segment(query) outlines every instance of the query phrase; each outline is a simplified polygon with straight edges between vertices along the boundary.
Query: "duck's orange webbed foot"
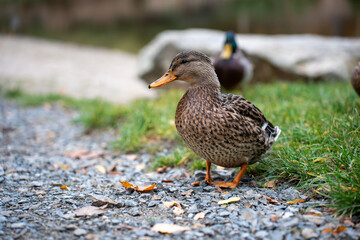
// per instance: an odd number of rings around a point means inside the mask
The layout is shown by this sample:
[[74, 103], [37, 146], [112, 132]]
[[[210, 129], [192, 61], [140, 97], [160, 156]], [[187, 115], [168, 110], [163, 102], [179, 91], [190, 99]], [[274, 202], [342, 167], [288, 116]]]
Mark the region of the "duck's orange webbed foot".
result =
[[237, 187], [238, 183], [231, 182], [219, 181], [215, 181], [217, 182], [213, 182], [213, 186], [214, 185], [217, 187], [224, 188], [228, 188], [233, 189]]
[[241, 168], [238, 174], [234, 179], [233, 182], [218, 181], [213, 183], [216, 186], [222, 188], [228, 188], [233, 189], [237, 187], [248, 165], [249, 164], [244, 164], [240, 166], [242, 167]]

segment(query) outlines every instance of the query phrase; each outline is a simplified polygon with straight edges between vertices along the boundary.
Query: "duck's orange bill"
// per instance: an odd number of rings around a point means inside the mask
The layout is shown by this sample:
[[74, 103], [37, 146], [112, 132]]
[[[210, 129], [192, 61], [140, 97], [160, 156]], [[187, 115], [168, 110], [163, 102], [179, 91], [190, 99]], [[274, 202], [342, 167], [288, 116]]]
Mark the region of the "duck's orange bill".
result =
[[164, 85], [177, 79], [177, 78], [172, 72], [172, 70], [170, 70], [166, 73], [160, 78], [154, 82], [149, 85], [148, 87], [151, 88], [159, 87]]

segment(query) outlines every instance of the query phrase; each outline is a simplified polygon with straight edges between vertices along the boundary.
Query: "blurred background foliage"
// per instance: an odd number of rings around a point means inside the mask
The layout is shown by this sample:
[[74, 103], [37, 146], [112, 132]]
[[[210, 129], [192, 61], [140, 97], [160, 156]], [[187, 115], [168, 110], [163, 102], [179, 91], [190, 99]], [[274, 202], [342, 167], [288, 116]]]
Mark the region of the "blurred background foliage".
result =
[[287, 34], [310, 33], [331, 36], [346, 36], [351, 37], [360, 36], [360, 1], [356, 0], [220, 0], [201, 0], [197, 1], [187, 0], [15, 0], [0, 0], [0, 32], [13, 34], [17, 33], [75, 42], [124, 50], [136, 53], [158, 33], [167, 29], [206, 28], [224, 30], [233, 30], [240, 33], [273, 34]]

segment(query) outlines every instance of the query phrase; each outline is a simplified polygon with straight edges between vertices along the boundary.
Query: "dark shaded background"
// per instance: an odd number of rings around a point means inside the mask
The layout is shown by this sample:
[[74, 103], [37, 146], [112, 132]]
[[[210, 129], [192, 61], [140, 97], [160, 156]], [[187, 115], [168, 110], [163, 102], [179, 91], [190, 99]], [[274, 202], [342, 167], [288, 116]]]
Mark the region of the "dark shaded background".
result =
[[0, 0], [0, 32], [12, 34], [25, 34], [76, 42], [84, 44], [96, 45], [136, 52], [158, 33], [166, 29], [205, 28], [224, 30], [233, 30], [239, 33], [274, 34], [292, 34], [309, 33], [330, 36], [360, 37], [360, 1], [356, 0], [236, 0], [89, 0]]

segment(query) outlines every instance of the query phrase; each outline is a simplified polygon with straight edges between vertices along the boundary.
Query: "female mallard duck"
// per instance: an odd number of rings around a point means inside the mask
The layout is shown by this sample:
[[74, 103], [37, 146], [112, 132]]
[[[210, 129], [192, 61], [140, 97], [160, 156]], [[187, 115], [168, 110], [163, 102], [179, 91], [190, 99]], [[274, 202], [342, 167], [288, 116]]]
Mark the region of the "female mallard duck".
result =
[[190, 87], [179, 102], [176, 110], [175, 121], [177, 130], [179, 134], [188, 147], [201, 157], [207, 160], [207, 171], [205, 180], [208, 184], [212, 184], [212, 180], [210, 176], [210, 169], [211, 163], [225, 167], [241, 167], [240, 171], [233, 182], [215, 182], [214, 184], [222, 187], [235, 188], [238, 184], [248, 165], [259, 161], [270, 150], [280, 133], [280, 129], [276, 127], [265, 118], [261, 111], [250, 102], [239, 96], [231, 94], [222, 94], [220, 91], [220, 85], [210, 59], [205, 54], [195, 51], [186, 51], [180, 53], [173, 59], [169, 69], [162, 77], [149, 85], [149, 88], [159, 87], [170, 82], [178, 79], [189, 83]]
[[356, 67], [355, 67], [352, 75], [352, 79], [351, 82], [354, 89], [360, 97], [360, 61]]
[[253, 73], [253, 65], [249, 60], [246, 53], [242, 49], [238, 48], [235, 38], [235, 34], [230, 31], [226, 33], [226, 39], [223, 48], [222, 52], [215, 58], [214, 63], [215, 71], [221, 84], [225, 89], [229, 90], [242, 89], [247, 82], [251, 80]]

